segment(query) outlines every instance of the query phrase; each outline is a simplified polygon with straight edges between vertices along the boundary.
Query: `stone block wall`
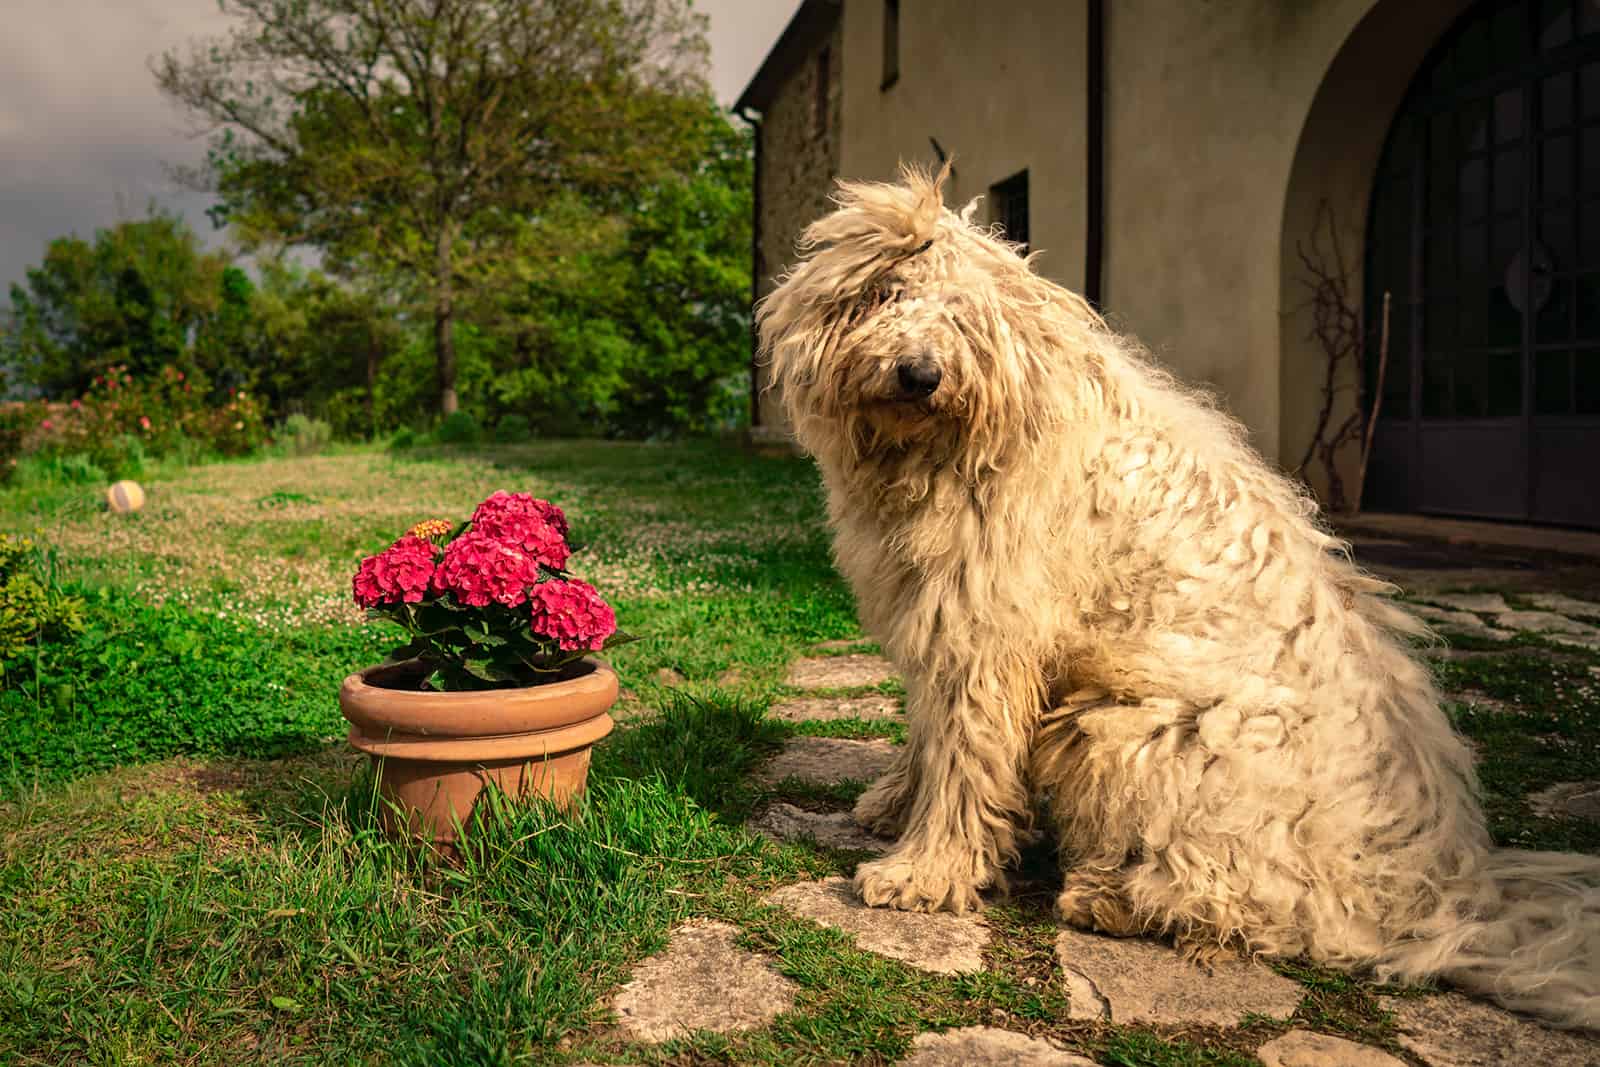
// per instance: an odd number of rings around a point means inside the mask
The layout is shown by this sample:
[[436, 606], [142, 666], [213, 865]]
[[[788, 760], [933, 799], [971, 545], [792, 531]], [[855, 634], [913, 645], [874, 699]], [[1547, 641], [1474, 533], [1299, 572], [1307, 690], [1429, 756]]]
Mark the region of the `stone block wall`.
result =
[[[795, 242], [806, 226], [827, 211], [834, 178], [839, 173], [841, 110], [842, 35], [837, 25], [797, 64], [763, 113], [760, 129], [762, 159], [759, 176], [759, 242], [755, 264], [758, 294], [764, 296], [775, 287], [777, 278], [796, 260]], [[783, 434], [784, 422], [777, 394], [766, 389], [766, 368], [757, 366], [759, 405], [755, 420], [758, 438]], [[819, 127], [816, 115], [822, 52], [827, 51], [826, 122]]]

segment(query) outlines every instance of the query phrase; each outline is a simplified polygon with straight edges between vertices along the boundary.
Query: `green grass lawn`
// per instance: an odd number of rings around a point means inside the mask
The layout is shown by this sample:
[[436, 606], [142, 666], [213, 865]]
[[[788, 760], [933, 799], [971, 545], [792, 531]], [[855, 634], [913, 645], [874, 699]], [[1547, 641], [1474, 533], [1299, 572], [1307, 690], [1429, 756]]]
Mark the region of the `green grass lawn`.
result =
[[[904, 1054], [919, 1030], [987, 1024], [1059, 1037], [1108, 1065], [1242, 1065], [1279, 1023], [1172, 1034], [1068, 1020], [1051, 953], [1048, 853], [1031, 854], [1018, 895], [990, 911], [996, 934], [983, 974], [940, 978], [853, 948], [846, 939], [760, 903], [776, 885], [850, 871], [860, 855], [766, 841], [743, 830], [745, 815], [775, 796], [813, 807], [845, 807], [860, 787], [757, 786], [750, 769], [792, 733], [898, 737], [898, 723], [785, 723], [765, 718], [789, 663], [819, 641], [857, 636], [851, 597], [830, 564], [820, 489], [810, 465], [715, 446], [554, 442], [465, 453], [391, 455], [363, 448], [307, 459], [227, 463], [154, 477], [141, 514], [108, 516], [81, 487], [0, 492], [0, 530], [34, 534], [60, 548], [64, 580], [88, 599], [90, 628], [7, 679], [0, 714], [0, 1063], [886, 1063]], [[354, 565], [424, 517], [459, 517], [497, 488], [545, 495], [565, 507], [582, 550], [571, 566], [613, 600], [622, 626], [645, 639], [615, 652], [631, 715], [597, 751], [586, 800], [566, 816], [538, 808], [497, 813], [460, 867], [430, 864], [389, 845], [377, 830], [368, 772], [345, 743], [335, 693], [344, 674], [380, 659], [396, 635], [362, 621], [347, 596]], [[1523, 800], [1549, 778], [1597, 765], [1595, 658], [1520, 649], [1446, 664], [1457, 682], [1514, 704], [1514, 712], [1461, 712], [1461, 725], [1482, 744], [1491, 811], [1501, 840], [1598, 848], [1590, 829], [1532, 819]], [[607, 1023], [607, 1001], [635, 961], [662, 948], [672, 923], [691, 916], [726, 919], [802, 989], [797, 1007], [763, 1030], [646, 1046], [631, 1044]], [[1394, 1047], [1388, 1021], [1368, 984], [1309, 968], [1283, 968], [1307, 987], [1298, 1022]]]

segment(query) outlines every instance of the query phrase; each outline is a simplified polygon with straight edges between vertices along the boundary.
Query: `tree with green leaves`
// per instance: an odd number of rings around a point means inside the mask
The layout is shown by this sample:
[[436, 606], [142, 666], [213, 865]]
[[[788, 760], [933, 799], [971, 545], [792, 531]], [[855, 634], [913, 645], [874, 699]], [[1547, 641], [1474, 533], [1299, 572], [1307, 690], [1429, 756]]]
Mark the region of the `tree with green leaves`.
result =
[[455, 328], [464, 293], [496, 284], [530, 221], [565, 197], [619, 209], [634, 192], [687, 165], [690, 136], [707, 97], [704, 21], [687, 0], [219, 0], [238, 21], [227, 37], [197, 45], [186, 57], [169, 52], [155, 65], [159, 87], [212, 127], [214, 138], [203, 178], [220, 197], [216, 218], [230, 222], [249, 245], [304, 244], [320, 248], [331, 270], [378, 264], [409, 278], [432, 323], [440, 411], [457, 408]]
[[346, 283], [279, 257], [259, 261], [260, 283], [253, 292], [251, 349], [259, 353], [259, 370], [253, 385], [275, 412], [299, 412], [327, 419], [341, 437], [368, 436], [379, 427], [376, 398], [381, 368], [400, 343], [401, 328], [396, 309], [383, 293], [380, 278], [364, 276], [360, 285]]
[[0, 340], [4, 359], [17, 376], [53, 395], [76, 395], [109, 366], [124, 365], [137, 377], [154, 373], [166, 364], [182, 365], [190, 356], [192, 338], [206, 329], [224, 303], [230, 262], [225, 252], [202, 252], [198, 238], [180, 217], [152, 212], [148, 218], [128, 221], [97, 231], [92, 242], [70, 235], [50, 242], [41, 265], [27, 270], [25, 282], [11, 286], [11, 326]]
[[640, 191], [622, 211], [608, 212], [578, 200], [551, 206], [537, 227], [529, 227], [505, 283], [479, 293], [471, 317], [489, 326], [490, 344], [485, 354], [494, 367], [486, 399], [489, 411], [521, 411], [548, 433], [597, 432], [635, 436], [709, 430], [737, 418], [748, 406], [748, 366], [750, 318], [751, 136], [708, 102], [691, 134], [696, 164]]

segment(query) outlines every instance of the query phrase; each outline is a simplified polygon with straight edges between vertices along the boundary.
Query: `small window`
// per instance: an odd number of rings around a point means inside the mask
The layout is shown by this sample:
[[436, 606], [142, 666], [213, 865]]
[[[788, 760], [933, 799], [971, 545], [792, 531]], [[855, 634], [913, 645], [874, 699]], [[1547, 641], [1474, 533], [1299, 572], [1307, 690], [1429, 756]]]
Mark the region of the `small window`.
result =
[[883, 53], [883, 74], [882, 89], [887, 89], [897, 81], [900, 69], [899, 58], [899, 21], [900, 5], [899, 0], [884, 0]]
[[992, 219], [1002, 227], [1005, 239], [1022, 245], [1021, 253], [1026, 254], [1029, 246], [1028, 172], [1025, 170], [991, 187], [990, 191]]
[[814, 127], [817, 137], [826, 136], [828, 128], [830, 64], [831, 60], [830, 49], [825, 47], [817, 54], [815, 77]]

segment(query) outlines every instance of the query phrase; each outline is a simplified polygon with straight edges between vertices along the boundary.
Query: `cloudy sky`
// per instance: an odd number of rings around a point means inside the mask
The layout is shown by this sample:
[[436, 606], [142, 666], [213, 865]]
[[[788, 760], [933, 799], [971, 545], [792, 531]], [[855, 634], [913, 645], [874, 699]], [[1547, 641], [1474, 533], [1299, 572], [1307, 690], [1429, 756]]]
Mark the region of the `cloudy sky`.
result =
[[[9, 303], [9, 286], [40, 260], [48, 240], [71, 232], [89, 238], [96, 228], [141, 215], [152, 198], [166, 209], [181, 210], [210, 242], [217, 240], [204, 216], [206, 198], [174, 187], [163, 166], [203, 159], [203, 142], [192, 137], [189, 122], [156, 91], [148, 66], [150, 58], [198, 36], [215, 35], [226, 28], [229, 20], [217, 12], [217, 0], [4, 0], [6, 30], [0, 34], [0, 308]], [[696, 6], [709, 15], [713, 86], [719, 99], [730, 105], [797, 8], [799, 0], [696, 0]]]

